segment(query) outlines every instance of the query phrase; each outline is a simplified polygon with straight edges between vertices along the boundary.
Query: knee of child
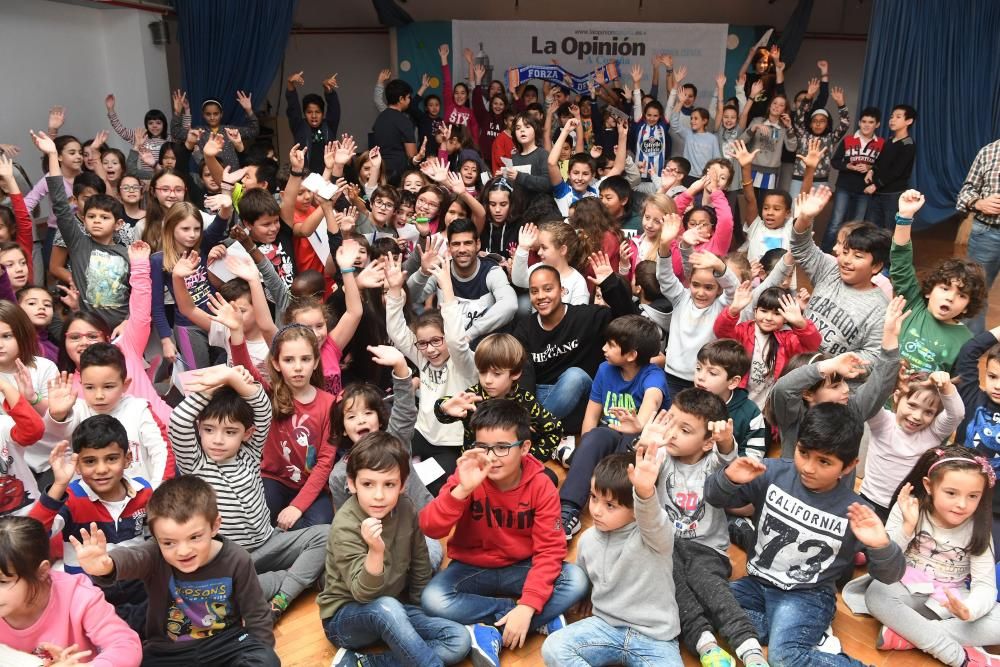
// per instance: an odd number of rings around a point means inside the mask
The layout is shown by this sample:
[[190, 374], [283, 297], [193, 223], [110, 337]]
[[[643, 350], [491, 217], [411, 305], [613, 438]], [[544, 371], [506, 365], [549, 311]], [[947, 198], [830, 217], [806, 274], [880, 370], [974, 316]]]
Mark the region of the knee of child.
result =
[[453, 623], [454, 626], [437, 638], [441, 641], [442, 647], [441, 654], [438, 655], [446, 665], [456, 664], [461, 663], [468, 654], [471, 649], [471, 638], [469, 633], [465, 626], [457, 623]]
[[421, 606], [428, 615], [444, 617], [444, 612], [449, 606], [451, 596], [445, 588], [439, 584], [435, 585], [437, 578], [435, 576], [422, 591], [421, 598]]
[[541, 650], [542, 659], [545, 665], [558, 665], [566, 661], [565, 651], [570, 644], [563, 640], [563, 636], [569, 633], [555, 633], [548, 636], [543, 643]]
[[572, 563], [564, 563], [562, 567], [562, 571], [560, 576], [561, 584], [567, 589], [578, 593], [581, 598], [587, 591], [589, 587], [589, 580], [586, 574], [582, 568]]
[[390, 625], [396, 625], [407, 620], [408, 616], [405, 609], [400, 601], [394, 597], [386, 596], [375, 599], [372, 604], [378, 613], [378, 617]]

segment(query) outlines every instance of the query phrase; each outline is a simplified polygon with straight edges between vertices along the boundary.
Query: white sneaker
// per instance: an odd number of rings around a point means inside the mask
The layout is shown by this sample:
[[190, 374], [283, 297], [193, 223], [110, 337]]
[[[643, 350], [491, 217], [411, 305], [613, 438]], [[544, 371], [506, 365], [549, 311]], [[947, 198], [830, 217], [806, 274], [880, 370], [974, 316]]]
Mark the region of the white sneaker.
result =
[[821, 652], [832, 654], [839, 654], [843, 652], [842, 646], [840, 640], [835, 636], [831, 625], [823, 635], [816, 647]]
[[573, 454], [574, 454], [576, 445], [575, 436], [563, 436], [553, 454], [553, 460], [558, 462], [565, 468], [569, 468]]

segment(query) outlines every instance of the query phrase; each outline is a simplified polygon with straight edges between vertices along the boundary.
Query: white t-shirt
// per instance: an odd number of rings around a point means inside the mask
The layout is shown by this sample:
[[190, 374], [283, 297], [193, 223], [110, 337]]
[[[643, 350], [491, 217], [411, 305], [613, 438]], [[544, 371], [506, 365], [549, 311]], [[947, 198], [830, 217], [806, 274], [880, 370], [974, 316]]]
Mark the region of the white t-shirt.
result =
[[790, 217], [781, 228], [771, 229], [766, 226], [762, 218], [758, 217], [746, 228], [747, 240], [747, 253], [749, 262], [759, 261], [762, 256], [771, 249], [778, 248], [790, 249], [790, 237], [793, 221]]
[[766, 371], [765, 356], [769, 342], [769, 335], [765, 334], [755, 326], [755, 340], [750, 372], [747, 388], [750, 399], [762, 410], [768, 395], [775, 382], [774, 375]]
[[[246, 339], [247, 350], [254, 364], [263, 377], [268, 377], [267, 358], [269, 351], [267, 343], [262, 340], [252, 340]], [[229, 340], [229, 328], [213, 320], [210, 327], [208, 338], [209, 345], [225, 348], [228, 358], [232, 360], [232, 355]]]

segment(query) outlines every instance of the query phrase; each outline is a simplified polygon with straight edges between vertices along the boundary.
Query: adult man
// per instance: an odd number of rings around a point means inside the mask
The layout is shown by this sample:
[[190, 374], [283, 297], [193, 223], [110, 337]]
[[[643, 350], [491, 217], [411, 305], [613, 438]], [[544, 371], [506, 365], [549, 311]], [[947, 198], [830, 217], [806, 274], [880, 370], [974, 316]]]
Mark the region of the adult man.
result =
[[[976, 156], [957, 198], [957, 209], [975, 216], [969, 242], [968, 257], [984, 266], [987, 287], [991, 286], [1000, 270], [1000, 139], [983, 147]], [[966, 323], [974, 333], [982, 333], [985, 329], [985, 307], [979, 315]]]

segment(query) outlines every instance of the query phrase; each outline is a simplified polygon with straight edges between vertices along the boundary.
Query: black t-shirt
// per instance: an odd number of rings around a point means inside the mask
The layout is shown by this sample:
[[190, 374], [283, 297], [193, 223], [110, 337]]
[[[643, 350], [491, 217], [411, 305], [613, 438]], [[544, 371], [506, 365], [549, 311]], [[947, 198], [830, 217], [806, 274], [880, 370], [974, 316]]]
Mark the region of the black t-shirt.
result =
[[404, 144], [415, 142], [415, 130], [412, 120], [407, 114], [392, 108], [387, 108], [378, 115], [374, 124], [372, 134], [372, 142], [380, 148], [381, 155], [388, 179], [393, 183], [402, 173], [406, 167], [407, 159]]

